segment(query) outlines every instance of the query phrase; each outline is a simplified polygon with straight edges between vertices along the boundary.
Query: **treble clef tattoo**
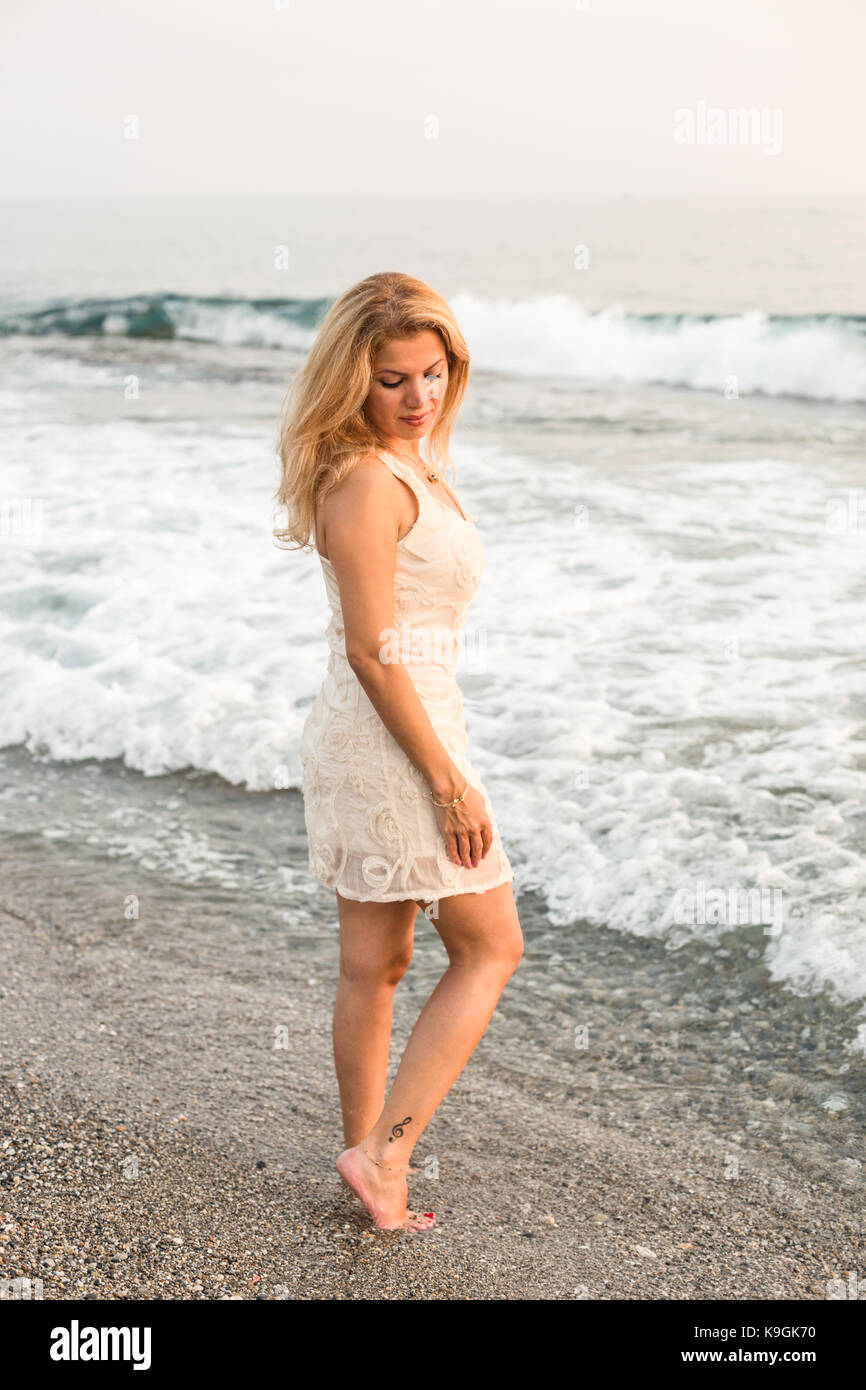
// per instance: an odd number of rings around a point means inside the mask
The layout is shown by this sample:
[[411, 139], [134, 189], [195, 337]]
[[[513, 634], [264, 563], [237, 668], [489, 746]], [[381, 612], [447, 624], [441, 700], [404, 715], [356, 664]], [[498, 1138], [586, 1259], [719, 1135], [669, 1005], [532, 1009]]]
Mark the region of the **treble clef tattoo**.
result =
[[389, 1143], [403, 1136], [404, 1126], [411, 1122], [411, 1116], [408, 1116], [402, 1121], [392, 1127], [391, 1135], [388, 1140]]

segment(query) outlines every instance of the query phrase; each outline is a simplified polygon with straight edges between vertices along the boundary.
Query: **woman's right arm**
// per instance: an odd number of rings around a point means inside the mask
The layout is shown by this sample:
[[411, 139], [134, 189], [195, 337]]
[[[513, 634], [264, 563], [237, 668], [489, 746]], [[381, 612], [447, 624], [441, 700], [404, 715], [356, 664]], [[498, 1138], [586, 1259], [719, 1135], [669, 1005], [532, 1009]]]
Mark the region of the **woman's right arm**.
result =
[[[395, 631], [394, 588], [397, 543], [401, 521], [400, 484], [378, 458], [365, 458], [326, 498], [324, 519], [328, 557], [336, 575], [340, 592], [347, 660], [391, 735], [426, 779], [436, 801], [450, 800], [462, 793], [466, 780], [440, 740], [403, 662], [379, 659], [388, 637]], [[451, 859], [470, 868], [486, 855], [492, 843], [492, 832], [484, 801], [477, 789], [470, 786], [462, 803], [448, 810], [435, 810]]]

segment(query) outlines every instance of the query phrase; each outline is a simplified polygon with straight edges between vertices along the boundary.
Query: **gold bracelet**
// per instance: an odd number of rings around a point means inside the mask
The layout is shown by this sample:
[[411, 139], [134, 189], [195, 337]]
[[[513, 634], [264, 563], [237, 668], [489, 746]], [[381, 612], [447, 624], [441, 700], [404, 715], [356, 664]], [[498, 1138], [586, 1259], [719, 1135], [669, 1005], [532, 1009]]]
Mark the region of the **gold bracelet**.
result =
[[462, 802], [468, 792], [469, 783], [467, 778], [463, 793], [454, 799], [448, 802], [440, 802], [436, 800], [434, 795], [431, 791], [431, 797], [434, 805], [444, 808], [450, 808]]

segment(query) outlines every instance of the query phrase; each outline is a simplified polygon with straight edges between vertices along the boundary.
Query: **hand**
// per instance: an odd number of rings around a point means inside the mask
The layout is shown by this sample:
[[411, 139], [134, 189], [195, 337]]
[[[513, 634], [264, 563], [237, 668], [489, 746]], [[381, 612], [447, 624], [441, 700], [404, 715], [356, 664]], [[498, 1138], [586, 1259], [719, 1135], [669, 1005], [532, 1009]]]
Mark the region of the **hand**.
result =
[[433, 805], [439, 827], [445, 839], [449, 858], [455, 863], [467, 868], [474, 868], [486, 855], [491, 847], [493, 839], [492, 828], [483, 797], [477, 789], [470, 784], [463, 800], [453, 807], [445, 808]]

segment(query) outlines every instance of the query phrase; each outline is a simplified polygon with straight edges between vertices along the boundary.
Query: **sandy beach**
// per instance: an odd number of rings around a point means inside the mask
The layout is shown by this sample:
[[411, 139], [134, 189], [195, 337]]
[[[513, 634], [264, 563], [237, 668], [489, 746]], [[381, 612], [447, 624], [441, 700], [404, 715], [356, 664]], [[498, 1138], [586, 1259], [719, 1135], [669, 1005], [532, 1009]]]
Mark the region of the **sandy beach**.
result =
[[[574, 923], [570, 967], [557, 974], [545, 945], [549, 924], [531, 894], [518, 901], [528, 949], [483, 1040], [418, 1144], [409, 1201], [438, 1215], [432, 1234], [377, 1233], [333, 1168], [341, 1137], [329, 1031], [338, 951], [332, 904], [326, 890], [312, 892], [303, 932], [271, 903], [207, 881], [180, 886], [170, 873], [43, 830], [58, 809], [45, 783], [59, 768], [7, 749], [3, 771], [37, 789], [16, 833], [5, 836], [0, 945], [2, 992], [0, 1223], [1, 1277], [41, 1279], [43, 1299], [826, 1299], [828, 1282], [863, 1268], [864, 1063], [845, 1050], [846, 1018], [822, 1000], [796, 1000], [769, 981], [759, 960], [750, 974], [692, 944], [679, 950]], [[145, 779], [117, 765], [91, 762], [61, 768], [67, 803], [100, 798], [104, 817], [117, 820], [117, 805], [170, 794], [199, 823], [257, 826], [260, 846], [280, 826], [279, 857], [302, 855], [302, 807], [296, 792], [251, 795], [209, 776]], [[414, 962], [396, 994], [392, 1065], [446, 959], [431, 924], [419, 914]]]

